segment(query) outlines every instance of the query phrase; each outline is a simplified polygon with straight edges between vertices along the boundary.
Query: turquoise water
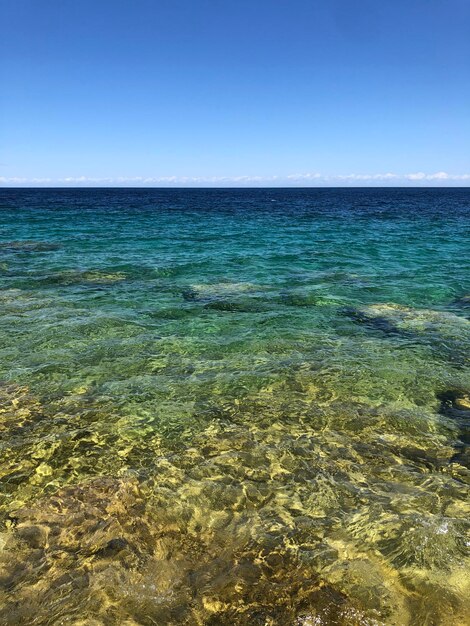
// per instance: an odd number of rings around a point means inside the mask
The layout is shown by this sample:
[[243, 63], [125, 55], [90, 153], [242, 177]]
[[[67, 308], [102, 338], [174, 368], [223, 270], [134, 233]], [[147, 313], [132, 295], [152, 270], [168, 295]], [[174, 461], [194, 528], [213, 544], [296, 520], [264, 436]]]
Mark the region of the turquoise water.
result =
[[469, 375], [470, 321], [470, 189], [273, 190], [0, 190], [0, 413], [1, 453], [0, 622], [7, 624], [182, 624], [327, 625], [334, 624], [459, 625], [467, 623], [469, 590], [468, 561], [470, 379]]

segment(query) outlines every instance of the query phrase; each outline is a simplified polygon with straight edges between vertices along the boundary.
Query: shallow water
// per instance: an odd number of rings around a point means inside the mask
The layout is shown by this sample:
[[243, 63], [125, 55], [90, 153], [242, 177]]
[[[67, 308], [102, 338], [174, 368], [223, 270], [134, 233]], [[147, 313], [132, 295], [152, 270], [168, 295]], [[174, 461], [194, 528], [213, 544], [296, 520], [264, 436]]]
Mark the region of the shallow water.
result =
[[1, 451], [0, 620], [1, 624], [178, 625], [459, 625], [467, 623], [469, 611], [470, 349], [469, 307], [470, 190], [5, 190], [0, 190], [0, 421]]

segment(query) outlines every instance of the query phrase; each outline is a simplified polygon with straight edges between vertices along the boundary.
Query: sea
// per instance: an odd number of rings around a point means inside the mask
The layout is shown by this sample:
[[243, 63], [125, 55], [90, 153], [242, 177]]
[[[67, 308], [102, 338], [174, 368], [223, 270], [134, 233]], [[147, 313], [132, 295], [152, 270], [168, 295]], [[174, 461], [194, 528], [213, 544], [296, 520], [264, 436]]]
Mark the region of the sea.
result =
[[469, 521], [470, 515], [470, 188], [240, 189], [2, 189], [0, 198], [0, 624], [7, 626], [333, 626], [462, 626], [470, 623]]

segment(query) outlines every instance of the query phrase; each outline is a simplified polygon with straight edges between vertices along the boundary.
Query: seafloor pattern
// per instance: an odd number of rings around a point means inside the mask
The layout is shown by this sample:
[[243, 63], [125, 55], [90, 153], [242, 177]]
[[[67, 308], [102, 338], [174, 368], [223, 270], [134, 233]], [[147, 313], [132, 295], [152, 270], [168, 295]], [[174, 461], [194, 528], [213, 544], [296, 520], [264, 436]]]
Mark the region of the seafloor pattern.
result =
[[0, 623], [6, 625], [145, 626], [149, 625], [268, 626], [459, 626], [469, 623], [470, 345], [469, 297], [470, 190], [4, 190], [0, 192], [0, 514]]

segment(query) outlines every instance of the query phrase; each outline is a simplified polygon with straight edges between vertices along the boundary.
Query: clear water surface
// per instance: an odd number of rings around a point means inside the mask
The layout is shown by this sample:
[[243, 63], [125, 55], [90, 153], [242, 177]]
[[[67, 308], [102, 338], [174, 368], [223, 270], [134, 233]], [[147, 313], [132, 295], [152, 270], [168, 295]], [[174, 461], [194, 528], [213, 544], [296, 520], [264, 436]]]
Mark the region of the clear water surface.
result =
[[460, 625], [468, 623], [469, 598], [470, 324], [470, 189], [465, 189], [55, 190], [11, 190], [0, 190], [0, 421], [1, 449], [0, 620], [1, 624], [148, 625]]

